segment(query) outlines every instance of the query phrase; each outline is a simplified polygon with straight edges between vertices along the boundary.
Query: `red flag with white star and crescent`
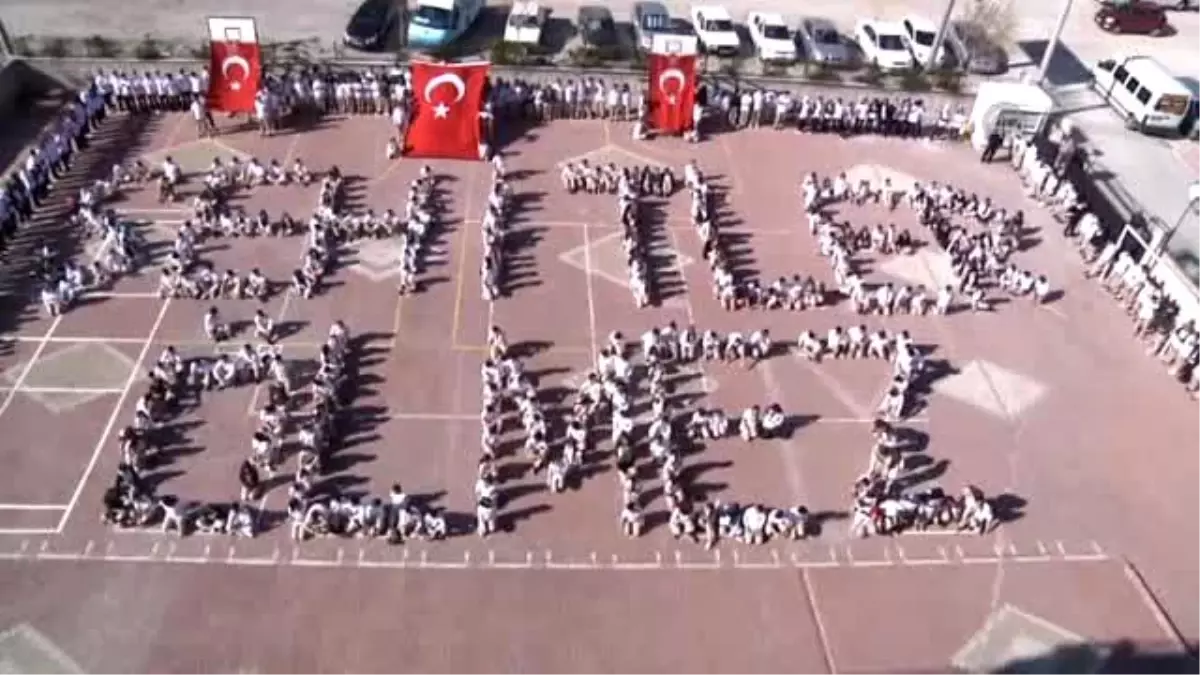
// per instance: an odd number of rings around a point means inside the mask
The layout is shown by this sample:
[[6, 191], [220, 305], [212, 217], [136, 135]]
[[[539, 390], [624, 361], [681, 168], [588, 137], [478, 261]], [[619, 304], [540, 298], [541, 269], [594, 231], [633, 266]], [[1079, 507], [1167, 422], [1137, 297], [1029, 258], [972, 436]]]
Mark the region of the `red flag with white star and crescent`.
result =
[[490, 63], [450, 64], [418, 62], [412, 64], [412, 91], [414, 110], [405, 136], [406, 154], [412, 157], [458, 159], [481, 159], [479, 148], [482, 138], [480, 115], [486, 94]]
[[211, 110], [225, 112], [253, 112], [255, 108], [255, 99], [261, 84], [261, 67], [262, 63], [260, 46], [256, 42], [233, 41], [212, 41], [210, 47], [210, 73], [208, 95], [208, 105]]
[[693, 112], [696, 90], [696, 55], [652, 54], [648, 58], [648, 84], [651, 127], [660, 133], [669, 134], [679, 134], [691, 129], [694, 123]]

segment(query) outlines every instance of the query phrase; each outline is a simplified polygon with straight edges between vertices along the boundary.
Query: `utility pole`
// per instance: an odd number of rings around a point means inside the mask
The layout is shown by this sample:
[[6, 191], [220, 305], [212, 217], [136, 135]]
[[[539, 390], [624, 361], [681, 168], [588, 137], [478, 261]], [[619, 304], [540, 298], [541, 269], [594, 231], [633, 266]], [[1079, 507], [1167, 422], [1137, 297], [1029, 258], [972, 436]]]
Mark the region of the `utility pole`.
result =
[[1050, 40], [1047, 44], [1040, 67], [1036, 83], [1040, 85], [1045, 82], [1051, 62], [1053, 56], [1058, 46], [1073, 4], [1073, 0], [1064, 0], [1063, 8], [1060, 14], [1053, 34]]
[[[942, 49], [948, 28], [957, 0], [949, 0], [944, 13], [932, 46], [931, 54], [929, 62], [923, 67], [926, 72], [938, 69], [942, 64], [938, 57], [939, 53]], [[980, 0], [972, 0], [977, 2]]]
[[9, 35], [3, 21], [0, 21], [0, 59], [5, 61], [14, 58], [14, 52]]

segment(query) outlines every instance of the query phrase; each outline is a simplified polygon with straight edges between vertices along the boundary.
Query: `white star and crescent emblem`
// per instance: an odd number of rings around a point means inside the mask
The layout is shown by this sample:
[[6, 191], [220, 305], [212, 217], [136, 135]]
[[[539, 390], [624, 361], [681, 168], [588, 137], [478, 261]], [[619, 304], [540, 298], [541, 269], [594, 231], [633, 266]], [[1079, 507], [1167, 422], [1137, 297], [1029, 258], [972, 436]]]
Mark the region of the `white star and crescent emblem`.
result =
[[[242, 88], [244, 82], [249, 78], [251, 71], [250, 63], [242, 56], [238, 54], [232, 54], [222, 59], [220, 71], [228, 83], [229, 90], [238, 91]], [[242, 76], [239, 78], [234, 78], [230, 76], [230, 70], [236, 67], [242, 68]]]
[[[434, 119], [447, 119], [452, 106], [463, 100], [466, 94], [466, 84], [457, 73], [447, 72], [430, 79], [426, 85], [423, 92], [424, 101], [428, 104], [433, 104]], [[447, 104], [441, 101], [434, 103], [431, 98], [433, 93], [441, 86], [447, 84], [452, 86], [456, 92], [454, 100]]]
[[[678, 101], [678, 94], [684, 87], [686, 83], [686, 79], [682, 71], [678, 68], [670, 68], [665, 70], [659, 75], [658, 82], [658, 86], [661, 92], [666, 95], [668, 102], [672, 105], [677, 105]], [[666, 83], [671, 80], [678, 80], [679, 86], [674, 94], [667, 91]]]

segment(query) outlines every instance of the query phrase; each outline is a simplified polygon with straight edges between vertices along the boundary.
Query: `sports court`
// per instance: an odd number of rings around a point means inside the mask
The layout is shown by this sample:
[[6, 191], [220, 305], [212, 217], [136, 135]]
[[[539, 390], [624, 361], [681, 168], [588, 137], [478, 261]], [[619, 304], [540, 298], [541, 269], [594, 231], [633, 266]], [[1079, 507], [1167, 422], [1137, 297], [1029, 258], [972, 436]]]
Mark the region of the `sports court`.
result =
[[[0, 482], [0, 554], [18, 561], [0, 569], [0, 585], [17, 598], [5, 619], [40, 618], [37, 628], [86, 669], [322, 667], [345, 670], [417, 669], [860, 670], [974, 668], [1079, 641], [1170, 643], [1160, 611], [1122, 561], [1136, 564], [1185, 636], [1197, 635], [1194, 522], [1168, 505], [1195, 502], [1195, 408], [1131, 339], [1120, 309], [1085, 279], [1054, 223], [1021, 195], [1019, 182], [1003, 163], [982, 166], [968, 149], [923, 141], [803, 135], [761, 129], [716, 136], [697, 146], [670, 139], [634, 144], [627, 124], [594, 121], [537, 126], [503, 150], [517, 196], [509, 295], [490, 304], [480, 299], [480, 224], [491, 170], [483, 163], [433, 162], [447, 208], [419, 294], [402, 298], [395, 292], [393, 243], [372, 241], [344, 248], [327, 289], [311, 300], [277, 292], [262, 307], [283, 328], [286, 357], [311, 360], [332, 320], [345, 320], [363, 349], [362, 392], [353, 402], [356, 432], [334, 458], [338, 486], [382, 497], [393, 482], [451, 511], [451, 528], [470, 527], [479, 433], [480, 367], [488, 324], [503, 326], [548, 397], [566, 396], [612, 329], [631, 338], [670, 321], [722, 332], [768, 328], [777, 341], [838, 325], [907, 330], [946, 366], [904, 426], [922, 447], [912, 465], [949, 491], [972, 483], [1001, 500], [1003, 524], [986, 538], [938, 532], [856, 541], [847, 536], [850, 487], [869, 459], [871, 421], [889, 372], [885, 363], [862, 360], [808, 363], [785, 353], [759, 363], [694, 367], [671, 383], [678, 402], [731, 410], [778, 401], [792, 420], [790, 438], [745, 444], [726, 439], [685, 460], [685, 470], [718, 500], [807, 506], [823, 520], [820, 537], [753, 547], [725, 541], [711, 552], [668, 535], [665, 511], [647, 510], [649, 531], [637, 541], [620, 536], [618, 479], [607, 462], [592, 466], [579, 489], [555, 496], [536, 477], [507, 482], [501, 534], [398, 546], [345, 538], [293, 543], [281, 523], [285, 486], [263, 498], [265, 532], [253, 540], [109, 530], [98, 523], [99, 502], [119, 459], [113, 434], [130, 416], [143, 370], [169, 344], [186, 354], [211, 351], [200, 321], [210, 303], [245, 329], [259, 303], [251, 300], [159, 300], [153, 267], [50, 321], [26, 297], [6, 297], [11, 320], [0, 353], [0, 425], [7, 478]], [[566, 195], [559, 182], [559, 163], [586, 157], [591, 163], [700, 165], [719, 191], [719, 220], [736, 236], [738, 265], [765, 280], [797, 274], [833, 277], [799, 217], [802, 174], [952, 182], [1024, 211], [1035, 230], [1019, 264], [1048, 275], [1063, 297], [1044, 307], [1009, 301], [992, 313], [860, 318], [844, 305], [809, 312], [725, 311], [716, 303], [684, 193], [656, 203], [653, 279], [660, 306], [636, 311], [628, 285], [613, 196]], [[316, 172], [336, 164], [346, 177], [350, 210], [398, 208], [421, 163], [385, 160], [386, 118], [323, 119], [316, 127], [270, 137], [230, 129], [216, 140], [200, 140], [184, 114], [110, 120], [92, 153], [98, 171], [138, 155], [156, 163], [169, 154], [189, 172], [203, 171], [215, 156], [303, 161]], [[160, 492], [197, 500], [232, 500], [255, 421], [257, 389], [241, 387], [212, 394], [174, 423], [168, 462], [150, 475]], [[394, 640], [343, 631], [332, 640], [363, 645], [352, 655], [328, 645], [296, 645], [281, 636], [317, 625], [295, 603], [318, 602], [322, 614], [387, 625], [391, 619], [381, 588], [420, 613], [421, 631], [463, 643], [445, 651], [409, 635]], [[137, 602], [129, 622], [155, 634], [153, 650], [120, 648], [143, 640], [130, 630], [94, 643], [75, 635], [64, 609], [106, 583]], [[198, 252], [219, 270], [260, 268], [272, 281], [286, 280], [303, 250], [299, 237], [209, 240]], [[150, 185], [112, 204], [162, 249], [186, 212], [157, 202]], [[873, 260], [867, 278], [936, 286], [947, 273], [943, 259], [926, 246], [912, 256]], [[316, 186], [266, 187], [236, 197], [246, 210], [306, 217], [316, 202]], [[199, 621], [238, 646], [227, 655], [207, 652], [156, 625]], [[853, 223], [893, 222], [923, 238], [910, 210], [837, 206]], [[262, 633], [239, 629], [238, 599], [248, 593], [283, 618]], [[588, 630], [587, 646], [574, 651], [548, 634], [560, 622]], [[507, 628], [467, 611], [487, 595], [510, 614]], [[53, 608], [32, 594], [40, 582], [61, 588]], [[189, 599], [206, 603], [204, 618], [183, 610]], [[719, 614], [732, 623], [716, 634], [708, 623]], [[910, 634], [913, 615], [923, 619], [924, 634]]]

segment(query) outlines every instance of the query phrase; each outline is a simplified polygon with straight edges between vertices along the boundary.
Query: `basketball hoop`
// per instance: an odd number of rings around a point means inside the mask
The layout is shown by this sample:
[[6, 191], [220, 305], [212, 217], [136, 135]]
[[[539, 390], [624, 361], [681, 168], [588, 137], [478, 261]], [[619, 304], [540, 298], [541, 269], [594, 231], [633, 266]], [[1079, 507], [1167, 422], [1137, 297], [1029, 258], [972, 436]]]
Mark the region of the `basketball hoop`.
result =
[[235, 28], [225, 28], [224, 33], [225, 41], [237, 43], [242, 41], [242, 32], [240, 28], [233, 27]]
[[677, 39], [669, 39], [664, 42], [663, 47], [664, 54], [673, 55], [679, 55], [683, 50], [683, 45], [681, 40]]

